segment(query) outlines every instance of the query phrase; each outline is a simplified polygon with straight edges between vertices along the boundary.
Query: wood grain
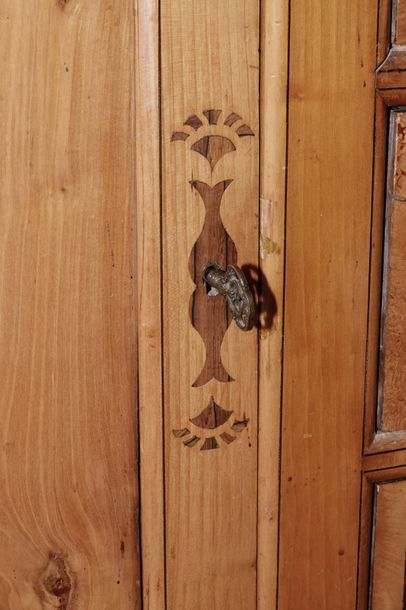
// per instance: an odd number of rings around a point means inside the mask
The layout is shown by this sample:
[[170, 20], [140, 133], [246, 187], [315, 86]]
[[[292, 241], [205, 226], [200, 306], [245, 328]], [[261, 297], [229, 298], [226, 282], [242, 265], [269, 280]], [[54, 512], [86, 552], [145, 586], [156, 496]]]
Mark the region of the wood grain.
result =
[[376, 497], [375, 504], [374, 551], [372, 561], [372, 596], [371, 610], [404, 610], [405, 576], [406, 531], [406, 480], [402, 480], [376, 485], [375, 490]]
[[133, 196], [132, 87], [132, 2], [37, 1], [3, 0], [0, 9], [0, 54], [2, 58], [0, 112], [2, 129], [0, 199], [0, 368], [1, 398], [0, 609], [5, 610], [38, 610], [56, 608], [91, 610], [140, 608], [137, 542], [136, 372], [132, 202]]
[[137, 0], [135, 4], [135, 62], [135, 93], [136, 173], [137, 265], [138, 313], [138, 387], [140, 438], [141, 535], [143, 610], [165, 610], [164, 506], [163, 439], [161, 313], [162, 302], [161, 291], [161, 264], [160, 253], [161, 243], [160, 210], [161, 185], [160, 174], [160, 106], [159, 81], [159, 1]]
[[[377, 6], [368, 1], [339, 0], [308, 2], [294, 0], [291, 5], [287, 206], [284, 371], [282, 423], [281, 508], [279, 590], [279, 610], [326, 608], [337, 610], [355, 607], [361, 460], [363, 398], [367, 309], [373, 141], [374, 88]], [[311, 44], [303, 46], [303, 40], [312, 40]]]
[[[195, 287], [188, 270], [189, 256], [204, 224], [205, 210], [200, 196], [189, 183], [198, 180], [213, 186], [222, 180], [234, 180], [224, 193], [220, 213], [225, 227], [235, 244], [239, 266], [258, 273], [258, 201], [259, 163], [258, 158], [259, 0], [246, 0], [240, 3], [214, 0], [162, 0], [161, 5], [162, 126], [163, 228], [163, 283], [165, 434], [167, 610], [229, 608], [244, 610], [256, 607], [257, 422], [257, 331], [242, 333], [233, 322], [225, 335], [221, 350], [223, 364], [235, 381], [223, 384], [213, 379], [203, 386], [192, 387], [205, 362], [204, 342], [192, 325], [189, 314], [189, 301]], [[230, 431], [227, 426], [234, 423], [232, 419], [215, 431], [194, 427], [192, 439], [185, 443], [171, 431], [191, 426], [190, 418], [195, 418], [208, 406], [211, 396], [220, 407], [234, 412], [232, 417], [241, 422]], [[215, 165], [193, 147], [200, 138], [211, 135], [230, 139], [237, 150], [223, 155]], [[172, 132], [187, 132], [188, 139], [171, 141]], [[238, 438], [229, 444], [220, 436], [224, 431]], [[247, 137], [247, 126], [256, 135]], [[232, 112], [242, 118], [233, 122]], [[220, 115], [209, 111], [221, 110]]]

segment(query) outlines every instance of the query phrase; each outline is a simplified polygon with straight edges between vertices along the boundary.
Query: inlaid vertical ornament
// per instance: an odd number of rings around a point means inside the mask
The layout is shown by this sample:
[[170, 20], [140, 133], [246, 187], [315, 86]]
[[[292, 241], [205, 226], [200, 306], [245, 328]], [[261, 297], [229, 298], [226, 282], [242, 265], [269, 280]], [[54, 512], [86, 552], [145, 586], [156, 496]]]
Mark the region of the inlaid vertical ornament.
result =
[[[192, 387], [203, 386], [213, 379], [221, 383], [228, 383], [234, 380], [223, 364], [221, 358], [221, 348], [225, 334], [233, 317], [225, 299], [215, 290], [209, 289], [202, 280], [203, 272], [207, 264], [215, 261], [224, 269], [237, 264], [238, 260], [237, 248], [224, 226], [220, 211], [224, 193], [233, 188], [235, 177], [225, 176], [221, 181], [211, 184], [195, 179], [190, 182], [193, 191], [198, 194], [205, 207], [205, 218], [201, 232], [192, 249], [189, 260], [189, 271], [196, 287], [191, 296], [189, 307], [191, 323], [198, 332], [205, 346], [206, 354], [204, 366], [196, 379], [192, 380]], [[204, 157], [210, 166], [211, 176], [218, 163], [225, 155], [235, 153], [240, 139], [255, 135], [250, 127], [243, 121], [241, 116], [234, 112], [225, 115], [224, 121], [221, 121], [222, 109], [208, 109], [202, 111], [202, 117], [192, 113], [184, 122], [183, 129], [172, 133], [171, 141], [185, 143], [192, 153], [196, 153]], [[219, 445], [215, 436], [205, 438], [191, 432], [188, 428], [173, 431], [175, 437], [183, 439], [183, 443], [190, 448], [200, 444], [201, 450], [217, 449]], [[198, 415], [189, 421], [198, 426], [197, 421], [206, 420], [208, 414], [225, 413], [221, 406], [217, 405], [212, 396], [209, 405]], [[237, 438], [227, 431], [222, 431], [220, 436], [225, 447]], [[246, 427], [249, 421], [244, 419], [232, 425], [243, 425], [238, 431]], [[212, 133], [213, 126], [221, 127], [221, 133]], [[229, 130], [229, 136], [224, 135], [224, 126]], [[209, 128], [211, 133], [203, 132]], [[218, 421], [215, 417], [210, 420]], [[215, 428], [222, 426], [218, 423]]]

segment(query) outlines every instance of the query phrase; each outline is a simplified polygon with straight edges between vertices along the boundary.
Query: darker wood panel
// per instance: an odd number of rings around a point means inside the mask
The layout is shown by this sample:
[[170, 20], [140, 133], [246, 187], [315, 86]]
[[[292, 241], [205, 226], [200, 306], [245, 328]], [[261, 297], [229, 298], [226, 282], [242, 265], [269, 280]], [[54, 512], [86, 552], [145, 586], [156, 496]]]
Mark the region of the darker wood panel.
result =
[[398, 431], [406, 429], [406, 284], [406, 203], [393, 200], [390, 205], [390, 217], [387, 222], [387, 226], [390, 233], [390, 241], [388, 241], [388, 257], [385, 282], [384, 304], [382, 311], [383, 318], [382, 341], [383, 356], [381, 366], [381, 404], [380, 431]]
[[[360, 546], [360, 552], [357, 605], [357, 610], [404, 610], [400, 601], [402, 597], [401, 589], [404, 582], [404, 571], [400, 573], [399, 568], [404, 568], [405, 546], [406, 536], [404, 515], [406, 508], [404, 490], [406, 469], [404, 465], [375, 470], [366, 473], [363, 478], [362, 490]], [[388, 458], [387, 465], [391, 464], [391, 454], [381, 458]], [[375, 461], [379, 456], [369, 456]], [[379, 500], [383, 494], [383, 503]]]
[[[294, 0], [291, 4], [288, 177], [287, 209], [284, 379], [282, 425], [279, 610], [326, 608], [337, 610], [355, 607], [362, 436], [362, 422], [368, 283], [372, 165], [377, 4], [364, 0], [358, 1], [303, 2]], [[303, 45], [303, 40], [312, 40], [312, 45]]]
[[132, 2], [65, 2], [6, 0], [0, 6], [0, 53], [3, 59], [0, 106], [2, 178], [0, 182], [0, 386], [0, 448], [0, 607], [4, 610], [41, 610], [51, 608], [98, 610], [105, 608], [128, 610], [139, 607], [137, 541], [136, 374], [132, 202], [133, 147], [132, 140]]
[[405, 0], [394, 0], [393, 8], [393, 25], [394, 43], [398, 45], [406, 45], [406, 4]]
[[[388, 137], [389, 118], [392, 108], [398, 108], [406, 104], [406, 91], [401, 89], [390, 91], [378, 91], [376, 103], [375, 144], [375, 167], [371, 245], [370, 290], [367, 353], [365, 440], [365, 452], [370, 454], [387, 450], [395, 450], [406, 446], [406, 434], [402, 429], [403, 423], [398, 420], [402, 417], [402, 408], [398, 409], [398, 417], [394, 428], [386, 427], [387, 432], [381, 429], [382, 414], [385, 418], [385, 403], [383, 395], [383, 383], [379, 383], [378, 373], [381, 368], [381, 381], [384, 381], [385, 359], [385, 348], [380, 356], [380, 342], [385, 347], [385, 333], [381, 334], [385, 326], [385, 316], [381, 317], [382, 294], [387, 295], [388, 264], [390, 260], [390, 226], [391, 198], [386, 204], [387, 184], [392, 192], [395, 179], [395, 189], [398, 193], [398, 197], [403, 198], [398, 186], [402, 184], [402, 178], [396, 177], [395, 165], [396, 137], [396, 117], [402, 113], [392, 111], [391, 133]], [[396, 339], [393, 345], [398, 345], [398, 339], [402, 337], [402, 327], [391, 337]], [[395, 380], [402, 369], [402, 363], [394, 368]], [[383, 267], [384, 253], [384, 246], [387, 251], [385, 264]], [[385, 230], [385, 215], [388, 222]], [[384, 300], [384, 311], [388, 299]], [[390, 146], [387, 160], [388, 141]], [[400, 249], [397, 258], [402, 257]], [[382, 291], [382, 278], [385, 284]], [[397, 297], [393, 295], [395, 304]], [[399, 295], [403, 289], [401, 285]]]
[[406, 5], [405, 0], [379, 0], [379, 17], [377, 51], [377, 85], [379, 89], [401, 87], [405, 86], [406, 52], [405, 54], [406, 33]]
[[406, 293], [404, 280], [406, 272], [406, 240], [405, 236], [406, 226], [406, 171], [404, 166], [406, 157], [405, 146], [406, 120], [404, 112], [392, 112], [390, 144], [391, 151], [388, 170], [388, 199], [386, 207], [384, 264], [381, 317], [381, 336], [380, 345], [381, 351], [378, 399], [379, 417], [379, 430], [383, 432], [406, 430], [405, 400], [406, 384], [406, 346], [405, 317]]
[[371, 610], [404, 610], [405, 576], [406, 560], [406, 480], [401, 480], [375, 485], [375, 507], [374, 530], [374, 551], [372, 559], [371, 588]]
[[[402, 235], [395, 227], [392, 233], [392, 212], [393, 204], [390, 194], [387, 204], [385, 195], [389, 187], [389, 192], [395, 191], [397, 197], [402, 199], [401, 189], [403, 185], [402, 171], [403, 147], [399, 148], [400, 160], [396, 163], [397, 149], [396, 124], [401, 113], [392, 111], [391, 130], [388, 141], [388, 128], [391, 109], [404, 105], [406, 101], [406, 94], [404, 90], [378, 92], [377, 99], [375, 133], [375, 168], [371, 247], [370, 288], [367, 355], [365, 440], [365, 452], [370, 454], [387, 450], [399, 449], [405, 446], [405, 439], [402, 402], [403, 398], [399, 386], [402, 376], [402, 362], [394, 363], [395, 352], [401, 350], [403, 332], [401, 324], [394, 328], [392, 323], [402, 315], [396, 304], [402, 295], [403, 285], [390, 287], [391, 267], [395, 262], [394, 271], [402, 265], [403, 256], [401, 243], [397, 243], [395, 259], [391, 262], [391, 244], [393, 236]], [[398, 402], [394, 404], [393, 399], [395, 388], [398, 388]], [[398, 314], [394, 319], [390, 314], [394, 307]], [[387, 360], [389, 365], [388, 375], [385, 374]], [[386, 150], [389, 142], [388, 161]], [[390, 401], [386, 403], [385, 394]]]

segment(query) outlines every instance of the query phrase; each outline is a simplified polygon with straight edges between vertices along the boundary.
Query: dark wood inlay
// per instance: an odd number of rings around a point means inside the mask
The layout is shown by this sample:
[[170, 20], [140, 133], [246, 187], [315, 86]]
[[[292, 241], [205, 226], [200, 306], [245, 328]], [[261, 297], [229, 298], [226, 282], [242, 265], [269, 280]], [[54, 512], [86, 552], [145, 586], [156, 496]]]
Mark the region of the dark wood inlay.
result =
[[192, 145], [191, 149], [205, 157], [208, 161], [212, 170], [213, 170], [218, 161], [226, 154], [235, 151], [236, 149], [233, 143], [226, 137], [218, 135], [209, 135], [201, 138], [196, 143]]
[[192, 115], [187, 118], [187, 119], [183, 125], [187, 125], [191, 127], [195, 130], [199, 129], [203, 124], [200, 118], [196, 115]]
[[210, 125], [216, 125], [218, 121], [218, 119], [222, 111], [218, 109], [210, 109], [202, 111], [204, 115], [207, 119]]
[[244, 124], [237, 129], [236, 132], [239, 137], [254, 136], [254, 133], [248, 125]]
[[204, 182], [196, 181], [191, 182], [192, 187], [198, 192], [206, 207], [206, 216], [202, 231], [192, 250], [189, 261], [189, 269], [196, 288], [191, 297], [190, 304], [190, 315], [192, 323], [204, 341], [206, 349], [206, 360], [203, 369], [193, 384], [193, 387], [201, 386], [214, 378], [222, 382], [234, 381], [222, 364], [220, 351], [225, 333], [232, 320], [226, 301], [221, 295], [209, 296], [203, 284], [202, 275], [205, 266], [211, 261], [217, 261], [223, 269], [237, 263], [237, 251], [221, 220], [220, 209], [222, 197], [232, 180], [218, 182], [213, 188]]
[[235, 421], [234, 423], [231, 427], [233, 431], [238, 432], [240, 432], [246, 428], [249, 422], [249, 419], [243, 419], [245, 420]]
[[174, 436], [177, 438], [182, 438], [190, 434], [191, 433], [189, 429], [185, 427], [185, 428], [177, 430], [175, 429], [172, 431]]
[[190, 135], [184, 132], [174, 132], [171, 137], [171, 141], [185, 141], [189, 136]]
[[224, 432], [220, 434], [220, 436], [225, 443], [230, 444], [234, 441], [235, 441], [237, 437], [233, 436], [226, 432]]
[[189, 419], [193, 424], [201, 428], [206, 429], [210, 429], [212, 430], [224, 424], [229, 419], [233, 412], [224, 409], [215, 402], [212, 395], [209, 405], [196, 417]]
[[234, 112], [233, 112], [225, 119], [224, 124], [225, 125], [231, 127], [235, 122], [242, 119], [242, 117], [236, 113]]
[[215, 437], [208, 437], [204, 442], [201, 448], [201, 451], [208, 450], [216, 449], [219, 448], [218, 442], [217, 441]]
[[184, 445], [191, 448], [195, 446], [200, 440], [200, 437], [196, 436], [193, 436], [191, 439], [184, 441], [183, 442]]

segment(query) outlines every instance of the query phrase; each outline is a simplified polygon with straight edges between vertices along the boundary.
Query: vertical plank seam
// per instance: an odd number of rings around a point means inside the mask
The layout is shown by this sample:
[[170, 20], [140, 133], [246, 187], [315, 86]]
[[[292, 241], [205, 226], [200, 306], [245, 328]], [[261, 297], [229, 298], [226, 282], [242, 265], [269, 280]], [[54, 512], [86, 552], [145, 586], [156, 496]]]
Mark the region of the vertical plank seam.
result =
[[[257, 109], [258, 115], [258, 131], [259, 135], [258, 144], [258, 202], [257, 207], [259, 220], [257, 230], [257, 239], [258, 245], [257, 252], [257, 264], [259, 271], [261, 266], [260, 255], [261, 223], [260, 198], [262, 197], [261, 188], [262, 127], [261, 122], [262, 116], [261, 112], [262, 106], [261, 102], [262, 74], [261, 66], [263, 59], [262, 32], [263, 0], [259, 0], [258, 5], [258, 57], [259, 67], [258, 90], [258, 105]], [[256, 386], [257, 412], [256, 416], [257, 424], [256, 455], [256, 559], [256, 576], [255, 607], [258, 610], [259, 590], [259, 565], [258, 561], [259, 557], [259, 505], [260, 501], [259, 486], [260, 433], [260, 394], [259, 387], [260, 381], [259, 377], [260, 373], [260, 323], [258, 323], [257, 334], [257, 382]], [[258, 280], [258, 290], [261, 291], [260, 274]], [[260, 311], [260, 307], [258, 303], [258, 308], [257, 315], [259, 321]]]
[[163, 149], [163, 137], [162, 130], [163, 126], [162, 103], [162, 41], [161, 0], [158, 0], [158, 93], [159, 115], [159, 188], [160, 212], [159, 216], [160, 236], [160, 305], [161, 345], [161, 385], [162, 399], [161, 403], [162, 421], [162, 469], [163, 475], [162, 482], [163, 504], [163, 547], [164, 591], [164, 609], [167, 610], [168, 604], [167, 557], [167, 533], [166, 504], [166, 429], [165, 406], [165, 389], [164, 366], [164, 315], [163, 258], [163, 163], [162, 159]]
[[[262, 169], [261, 165], [262, 149], [262, 105], [261, 101], [262, 81], [262, 65], [264, 48], [262, 48], [263, 40], [262, 41], [263, 27], [262, 21], [263, 13], [263, 0], [259, 0], [258, 7], [258, 42], [259, 54], [258, 103], [257, 111], [258, 113], [258, 131], [259, 135], [258, 142], [258, 216], [259, 220], [257, 234], [258, 245], [257, 264], [259, 271], [261, 267], [260, 251], [261, 245], [261, 208], [260, 203], [262, 195], [261, 190], [261, 173]], [[259, 389], [261, 366], [261, 352], [260, 338], [261, 326], [258, 322], [257, 335], [257, 432], [257, 491], [256, 495], [257, 507], [257, 513], [255, 539], [256, 549], [256, 567], [255, 582], [256, 586], [255, 593], [255, 607], [258, 609], [259, 586], [258, 579], [259, 575], [258, 568], [258, 560], [259, 546], [258, 542], [259, 534], [259, 471], [260, 449], [260, 417], [261, 397]], [[258, 290], [261, 291], [260, 274], [258, 277]], [[259, 321], [260, 311], [259, 304], [257, 315]]]

